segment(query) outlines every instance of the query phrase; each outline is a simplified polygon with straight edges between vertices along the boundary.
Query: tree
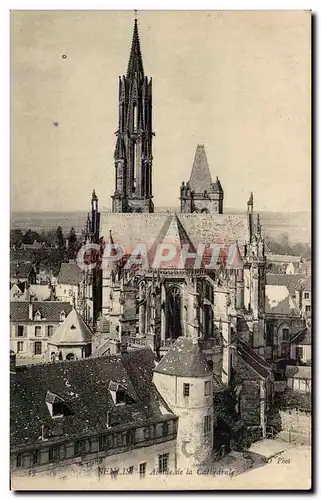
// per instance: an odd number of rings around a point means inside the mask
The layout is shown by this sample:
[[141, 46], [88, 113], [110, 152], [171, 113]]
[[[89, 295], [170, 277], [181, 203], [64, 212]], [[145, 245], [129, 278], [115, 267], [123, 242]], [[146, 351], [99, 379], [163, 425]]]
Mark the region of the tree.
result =
[[68, 237], [68, 258], [70, 259], [74, 259], [76, 255], [77, 249], [77, 238], [76, 233], [74, 227], [72, 227], [69, 232]]
[[57, 247], [61, 250], [63, 250], [65, 247], [65, 243], [63, 234], [61, 226], [59, 225], [56, 230], [55, 237], [55, 242]]
[[14, 229], [10, 231], [10, 241], [11, 245], [16, 247], [16, 248], [20, 247], [23, 242], [23, 233], [21, 229]]
[[39, 241], [40, 239], [38, 232], [30, 229], [28, 229], [25, 233], [23, 237], [23, 243], [26, 244], [33, 244], [35, 240]]

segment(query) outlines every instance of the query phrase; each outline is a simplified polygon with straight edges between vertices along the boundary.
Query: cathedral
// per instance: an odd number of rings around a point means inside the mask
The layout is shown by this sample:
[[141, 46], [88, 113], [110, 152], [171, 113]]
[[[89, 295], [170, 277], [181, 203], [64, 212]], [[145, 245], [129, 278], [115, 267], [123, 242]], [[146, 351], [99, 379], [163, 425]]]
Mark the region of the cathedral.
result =
[[[180, 213], [163, 213], [154, 210], [153, 195], [153, 162], [152, 79], [145, 74], [137, 20], [135, 18], [132, 41], [126, 75], [119, 77], [118, 109], [119, 113], [117, 136], [114, 154], [115, 184], [111, 212], [99, 213], [97, 195], [93, 193], [92, 210], [87, 227], [90, 241], [121, 245], [125, 250], [121, 260], [111, 262], [94, 271], [95, 331], [94, 349], [103, 354], [118, 352], [126, 343], [126, 349], [138, 349], [149, 346], [160, 361], [159, 366], [174, 353], [173, 346], [185, 338], [197, 345], [220, 384], [229, 387], [233, 371], [237, 370], [240, 376], [239, 397], [239, 408], [246, 418], [248, 402], [257, 393], [255, 425], [265, 433], [267, 413], [271, 401], [272, 371], [265, 359], [266, 351], [264, 310], [265, 292], [265, 267], [264, 244], [259, 215], [254, 213], [254, 201], [252, 192], [243, 213], [236, 215], [224, 213], [224, 192], [219, 177], [213, 182], [204, 144], [197, 145], [189, 179], [178, 190]], [[160, 265], [155, 265], [155, 255], [169, 245], [178, 250], [172, 260], [164, 258]], [[147, 249], [145, 255], [134, 258], [134, 266], [127, 265], [136, 246]], [[209, 265], [214, 247], [217, 251], [214, 265]]]

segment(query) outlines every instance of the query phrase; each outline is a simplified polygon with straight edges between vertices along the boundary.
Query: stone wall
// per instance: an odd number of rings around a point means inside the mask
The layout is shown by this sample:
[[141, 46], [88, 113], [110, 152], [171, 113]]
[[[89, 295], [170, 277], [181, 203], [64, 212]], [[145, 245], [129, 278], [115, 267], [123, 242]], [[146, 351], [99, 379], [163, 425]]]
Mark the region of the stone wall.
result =
[[282, 430], [291, 431], [302, 434], [307, 435], [311, 433], [311, 414], [295, 409], [289, 410], [280, 410], [280, 413]]

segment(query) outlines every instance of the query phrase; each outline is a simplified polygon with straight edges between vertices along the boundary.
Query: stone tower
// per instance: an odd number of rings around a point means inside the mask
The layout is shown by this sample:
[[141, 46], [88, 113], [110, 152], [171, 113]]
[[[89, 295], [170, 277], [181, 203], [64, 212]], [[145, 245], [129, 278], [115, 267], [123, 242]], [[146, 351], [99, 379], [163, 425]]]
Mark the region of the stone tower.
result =
[[262, 235], [260, 219], [258, 213], [256, 219], [256, 223], [254, 222], [253, 205], [253, 194], [251, 193], [247, 206], [247, 211], [249, 231], [249, 241], [245, 247], [244, 268], [244, 305], [246, 310], [252, 315], [253, 321], [253, 330], [252, 347], [258, 351], [258, 353], [264, 355], [264, 321], [265, 299], [265, 266], [264, 243]]
[[126, 76], [119, 77], [119, 120], [116, 145], [114, 156], [115, 162], [115, 191], [112, 197], [112, 212], [154, 212], [152, 189], [152, 80], [145, 76], [144, 71], [138, 29], [137, 20], [135, 18], [132, 43]]
[[178, 417], [177, 447], [176, 451], [177, 459], [177, 468], [192, 468], [208, 462], [211, 458], [213, 447], [213, 431], [214, 427], [213, 416], [213, 374], [202, 353], [196, 337], [179, 337], [173, 346], [162, 359], [156, 367], [154, 371], [153, 381], [160, 393]]
[[198, 144], [196, 151], [194, 161], [189, 181], [185, 184], [183, 181], [180, 191], [180, 195], [181, 213], [214, 213], [223, 214], [223, 205], [224, 191], [217, 176], [216, 180], [213, 184], [210, 170], [208, 164], [204, 145]]

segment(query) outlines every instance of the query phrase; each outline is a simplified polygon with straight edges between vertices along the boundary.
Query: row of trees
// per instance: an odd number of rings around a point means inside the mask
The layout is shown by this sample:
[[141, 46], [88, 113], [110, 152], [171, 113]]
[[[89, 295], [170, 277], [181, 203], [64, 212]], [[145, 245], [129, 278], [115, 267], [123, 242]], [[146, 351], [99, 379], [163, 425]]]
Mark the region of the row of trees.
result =
[[290, 241], [288, 233], [282, 233], [278, 238], [274, 238], [266, 236], [265, 239], [266, 243], [272, 252], [276, 254], [283, 255], [290, 255], [299, 256], [304, 258], [308, 260], [311, 259], [311, 246], [307, 243], [293, 243]]
[[65, 236], [60, 225], [55, 230], [51, 230], [38, 232], [34, 230], [29, 229], [24, 232], [20, 229], [12, 229], [10, 233], [10, 243], [12, 250], [12, 259], [19, 260], [24, 258], [24, 250], [20, 249], [22, 244], [31, 245], [35, 241], [45, 243], [45, 246], [39, 249], [35, 249], [31, 251], [30, 259], [33, 264], [37, 265], [41, 264], [45, 267], [55, 270], [59, 269], [62, 262], [75, 258], [81, 245], [81, 236], [78, 237], [73, 226]]

